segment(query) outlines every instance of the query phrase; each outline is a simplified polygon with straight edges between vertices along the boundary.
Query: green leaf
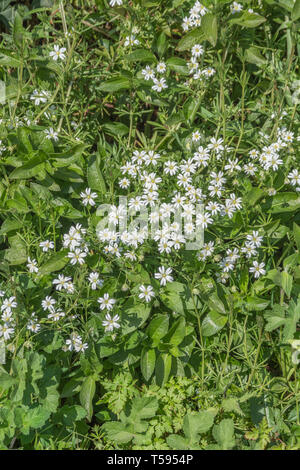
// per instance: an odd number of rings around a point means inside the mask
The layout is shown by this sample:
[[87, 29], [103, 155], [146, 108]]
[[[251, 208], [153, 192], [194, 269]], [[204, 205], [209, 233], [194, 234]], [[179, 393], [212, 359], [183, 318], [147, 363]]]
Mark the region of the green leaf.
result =
[[128, 135], [129, 131], [129, 127], [124, 124], [120, 122], [110, 122], [112, 123], [107, 123], [102, 125], [102, 129], [108, 133], [108, 134], [121, 137], [125, 135]]
[[143, 325], [149, 316], [150, 315], [151, 307], [143, 303], [132, 304], [131, 300], [126, 304], [125, 304], [123, 308], [122, 319], [122, 331], [125, 336]]
[[44, 163], [47, 159], [47, 155], [42, 151], [40, 151], [38, 155], [32, 158], [25, 164], [20, 167], [15, 169], [9, 176], [10, 179], [25, 179], [30, 178], [39, 174], [40, 172], [44, 167]]
[[106, 186], [100, 167], [100, 156], [98, 155], [92, 155], [89, 160], [88, 165], [87, 175], [89, 187], [94, 190], [96, 190], [101, 194], [105, 194], [106, 192]]
[[150, 380], [155, 368], [156, 356], [156, 354], [155, 349], [149, 349], [145, 347], [144, 347], [141, 354], [141, 360], [140, 365], [143, 376], [146, 381]]
[[12, 386], [16, 384], [17, 380], [15, 377], [13, 377], [10, 375], [1, 367], [0, 372], [0, 390], [6, 390], [10, 388]]
[[281, 284], [282, 288], [288, 297], [290, 297], [293, 285], [293, 277], [285, 271], [284, 270], [281, 274]]
[[267, 299], [260, 298], [256, 296], [249, 296], [246, 298], [245, 305], [246, 309], [249, 311], [262, 311], [266, 309], [270, 302], [271, 301], [265, 300]]
[[125, 57], [127, 61], [132, 62], [156, 62], [157, 59], [156, 58], [154, 54], [148, 50], [142, 49], [138, 49], [136, 50], [127, 56]]
[[19, 13], [17, 11], [15, 14], [13, 28], [13, 36], [14, 42], [17, 47], [21, 48], [23, 43], [23, 37], [24, 33], [23, 26], [23, 21]]
[[155, 345], [159, 344], [160, 340], [167, 334], [168, 330], [169, 323], [169, 319], [168, 315], [164, 314], [159, 314], [152, 319], [147, 329], [147, 333], [148, 335], [152, 340], [153, 345]]
[[179, 42], [176, 49], [179, 51], [185, 51], [191, 49], [195, 44], [200, 43], [204, 40], [204, 34], [202, 30], [203, 29], [197, 28], [187, 33]]
[[159, 405], [158, 400], [154, 397], [136, 397], [133, 401], [131, 409], [130, 418], [132, 419], [133, 423], [137, 420], [147, 419], [151, 418], [155, 415]]
[[210, 42], [212, 46], [215, 46], [217, 42], [218, 32], [218, 28], [217, 17], [212, 14], [208, 13], [202, 17], [201, 27], [203, 31], [206, 40]]
[[218, 313], [214, 311], [211, 311], [210, 313], [205, 316], [202, 322], [202, 334], [207, 337], [213, 335], [217, 333], [226, 325], [227, 321], [227, 317]]
[[234, 424], [232, 420], [233, 419], [224, 419], [218, 424], [213, 427], [213, 437], [215, 438], [222, 450], [227, 450], [232, 449], [235, 445], [234, 428]]
[[165, 335], [162, 342], [167, 343], [173, 346], [178, 346], [183, 340], [185, 336], [186, 332], [186, 327], [185, 318], [181, 317], [174, 323], [169, 331], [166, 336]]
[[129, 89], [130, 87], [130, 81], [126, 78], [123, 77], [119, 78], [113, 79], [106, 81], [99, 86], [100, 90], [105, 92], [112, 93], [123, 90]]
[[27, 256], [26, 245], [24, 241], [17, 235], [14, 236], [9, 238], [10, 248], [6, 250], [5, 251], [5, 260], [6, 260], [12, 265], [18, 265], [22, 264], [27, 261]]
[[124, 428], [124, 424], [120, 422], [106, 422], [108, 423], [104, 423], [101, 427], [106, 434], [108, 439], [111, 441], [121, 443], [119, 444], [124, 444], [130, 442], [133, 438], [134, 436], [132, 432], [128, 431]]
[[[260, 52], [256, 47], [251, 47], [245, 50], [245, 60], [250, 63], [260, 66], [266, 63], [267, 62]], [[260, 192], [261, 196], [263, 194], [263, 190], [259, 188], [255, 188], [255, 189], [260, 191], [258, 191], [258, 195]]]
[[0, 229], [0, 235], [5, 235], [10, 232], [18, 229], [22, 227], [23, 227], [23, 223], [17, 220], [13, 219], [6, 219], [3, 223]]
[[40, 267], [39, 271], [39, 275], [41, 276], [52, 273], [53, 272], [61, 270], [69, 261], [69, 259], [67, 256], [67, 250], [63, 250], [63, 251], [53, 254], [50, 258], [45, 264]]
[[166, 306], [172, 310], [178, 313], [185, 314], [186, 310], [192, 310], [195, 308], [191, 294], [189, 288], [185, 285], [181, 283], [177, 282], [172, 282], [165, 287], [161, 295], [161, 299]]
[[244, 27], [251, 28], [255, 28], [260, 25], [266, 21], [266, 18], [261, 16], [261, 15], [253, 13], [248, 13], [250, 12], [246, 11], [242, 13], [242, 15], [236, 18], [231, 19], [230, 22], [232, 24], [237, 24]]
[[298, 250], [300, 251], [300, 228], [294, 221], [293, 226], [293, 232], [296, 244]]
[[171, 371], [172, 363], [172, 356], [168, 354], [160, 354], [157, 358], [155, 368], [155, 376], [156, 384], [162, 387], [167, 381], [169, 377]]
[[291, 15], [292, 21], [297, 21], [300, 17], [300, 0], [296, 0], [296, 1], [293, 8]]
[[177, 57], [170, 57], [166, 62], [167, 65], [170, 70], [173, 70], [178, 73], [182, 75], [188, 75], [189, 73], [186, 61], [184, 59]]
[[189, 444], [187, 440], [181, 436], [174, 434], [170, 435], [166, 438], [166, 440], [168, 445], [172, 448], [176, 450], [189, 450]]
[[87, 417], [88, 421], [90, 421], [93, 415], [93, 398], [95, 394], [96, 387], [95, 383], [95, 379], [93, 376], [89, 376], [84, 379], [84, 380], [81, 387], [80, 394], [80, 402], [83, 407], [86, 411], [87, 413]]
[[73, 426], [74, 423], [83, 419], [86, 417], [86, 411], [82, 406], [76, 405], [64, 405], [63, 407], [59, 409], [58, 413], [56, 414], [55, 419], [60, 425], [61, 423], [66, 426]]
[[186, 436], [190, 442], [194, 442], [198, 440], [199, 435], [207, 432], [213, 426], [215, 414], [208, 410], [206, 411], [201, 411], [196, 414], [187, 414], [184, 419], [183, 426], [183, 430]]

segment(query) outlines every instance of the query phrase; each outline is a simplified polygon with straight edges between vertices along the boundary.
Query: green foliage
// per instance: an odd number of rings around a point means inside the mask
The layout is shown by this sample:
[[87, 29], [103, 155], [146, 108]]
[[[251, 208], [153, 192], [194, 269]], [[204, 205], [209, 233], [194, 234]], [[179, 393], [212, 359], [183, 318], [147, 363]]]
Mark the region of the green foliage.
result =
[[[123, 0], [122, 6], [108, 0], [73, 0], [69, 2], [1, 0], [0, 5], [0, 226], [0, 449], [115, 449], [280, 450], [300, 448], [299, 330], [300, 316], [300, 239], [299, 114], [300, 0], [217, 0], [203, 0], [201, 15], [191, 0]], [[170, 232], [164, 231], [168, 215], [154, 205], [158, 201], [172, 204], [171, 218], [176, 215], [175, 204], [187, 211], [202, 203], [207, 224], [198, 219], [203, 225], [205, 245], [187, 250], [188, 235], [178, 241], [176, 223]], [[108, 211], [120, 207], [123, 198], [153, 211], [150, 226], [163, 222], [154, 239], [136, 231], [130, 243]], [[126, 208], [127, 228], [144, 221]], [[170, 268], [171, 280], [161, 276], [161, 268]], [[174, 174], [167, 170], [170, 160], [177, 167]], [[154, 293], [147, 299], [142, 288]], [[186, 227], [186, 215], [179, 218]], [[110, 233], [104, 232], [110, 219]], [[177, 204], [179, 194], [186, 199]]]

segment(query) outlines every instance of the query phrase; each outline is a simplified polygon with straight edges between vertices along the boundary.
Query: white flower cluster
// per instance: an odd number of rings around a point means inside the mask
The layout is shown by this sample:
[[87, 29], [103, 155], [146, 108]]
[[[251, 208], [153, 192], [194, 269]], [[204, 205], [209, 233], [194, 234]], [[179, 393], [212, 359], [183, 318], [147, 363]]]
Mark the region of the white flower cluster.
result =
[[191, 74], [193, 74], [193, 78], [194, 80], [198, 80], [203, 78], [207, 78], [207, 79], [213, 76], [216, 72], [214, 68], [212, 67], [208, 67], [201, 69], [199, 67], [199, 60], [204, 53], [204, 48], [201, 44], [197, 44], [195, 45], [194, 45], [191, 51], [192, 56], [190, 61], [186, 63], [190, 73]]
[[206, 7], [205, 7], [198, 1], [196, 1], [196, 2], [189, 12], [189, 16], [185, 17], [183, 20], [182, 27], [184, 31], [188, 31], [190, 29], [194, 27], [197, 27], [201, 25], [201, 17], [205, 15], [208, 11]]
[[[143, 76], [146, 81], [151, 80], [152, 80], [154, 84], [152, 87], [152, 89], [158, 92], [160, 92], [164, 89], [168, 88], [168, 86], [166, 83], [166, 79], [163, 77], [156, 77], [155, 72], [150, 66], [146, 66], [141, 72]], [[165, 63], [163, 62], [159, 62], [156, 67], [156, 71], [157, 73], [162, 74], [166, 72], [167, 67]]]
[[[0, 337], [5, 341], [9, 340], [15, 331], [15, 322], [13, 316], [14, 309], [18, 308], [17, 307], [16, 296], [12, 296], [7, 298], [4, 298], [1, 307], [1, 321], [3, 322], [0, 326]], [[4, 297], [5, 293], [2, 291], [0, 291], [0, 297]]]

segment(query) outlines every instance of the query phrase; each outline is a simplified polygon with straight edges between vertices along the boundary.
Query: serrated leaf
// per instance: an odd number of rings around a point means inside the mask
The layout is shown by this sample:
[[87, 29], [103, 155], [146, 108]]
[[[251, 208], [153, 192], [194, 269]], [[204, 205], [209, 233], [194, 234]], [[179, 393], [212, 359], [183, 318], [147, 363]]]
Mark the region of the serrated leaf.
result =
[[202, 327], [202, 334], [207, 337], [211, 336], [219, 332], [226, 324], [228, 320], [226, 316], [222, 315], [217, 312], [213, 311], [212, 311], [206, 315], [203, 319], [201, 329]]
[[150, 380], [155, 368], [156, 356], [156, 354], [155, 349], [151, 349], [144, 347], [141, 353], [141, 358], [140, 365], [143, 376], [146, 381]]
[[83, 407], [86, 411], [87, 413], [87, 417], [88, 421], [90, 421], [93, 415], [93, 400], [95, 393], [96, 387], [95, 383], [95, 379], [93, 376], [89, 376], [84, 379], [84, 380], [81, 387], [80, 394], [80, 402]]
[[39, 270], [39, 274], [40, 276], [52, 273], [60, 270], [69, 262], [69, 258], [67, 256], [68, 251], [67, 250], [63, 250], [63, 251], [53, 254], [47, 262], [41, 266]]

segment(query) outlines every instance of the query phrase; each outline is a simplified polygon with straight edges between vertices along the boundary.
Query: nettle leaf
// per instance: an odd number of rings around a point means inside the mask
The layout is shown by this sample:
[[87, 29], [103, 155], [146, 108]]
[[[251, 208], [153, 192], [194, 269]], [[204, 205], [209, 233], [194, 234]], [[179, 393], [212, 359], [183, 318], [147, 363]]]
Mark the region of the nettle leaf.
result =
[[39, 275], [42, 276], [63, 269], [65, 265], [69, 262], [69, 258], [67, 256], [68, 250], [63, 250], [63, 251], [53, 254], [48, 261], [39, 268]]
[[293, 8], [291, 15], [292, 21], [297, 21], [300, 17], [300, 0], [296, 0], [296, 1]]
[[47, 159], [47, 155], [43, 151], [39, 151], [39, 154], [30, 159], [29, 161], [20, 167], [15, 169], [9, 176], [10, 179], [27, 179], [37, 175], [44, 169], [44, 163]]
[[248, 311], [262, 311], [266, 309], [270, 303], [271, 302], [265, 299], [254, 296], [248, 296], [245, 302], [245, 306]]
[[196, 44], [201, 43], [204, 39], [205, 38], [204, 33], [201, 28], [198, 28], [191, 31], [184, 36], [179, 42], [176, 49], [179, 51], [184, 51], [189, 50]]
[[175, 449], [186, 449], [195, 450], [200, 449], [199, 442], [200, 438], [200, 434], [203, 434], [209, 431], [213, 425], [214, 421], [215, 414], [216, 414], [215, 410], [209, 410], [205, 411], [202, 411], [196, 414], [194, 413], [190, 413], [185, 416], [183, 424], [183, 429], [185, 436], [184, 438], [173, 434], [167, 437], [167, 442], [169, 446]]
[[291, 212], [298, 210], [300, 207], [300, 197], [296, 193], [286, 192], [284, 193], [280, 193], [275, 195], [272, 199], [272, 205], [269, 211], [269, 212], [274, 214], [278, 213]]
[[10, 248], [6, 250], [5, 249], [5, 254], [4, 259], [8, 261], [10, 265], [17, 265], [25, 263], [27, 260], [27, 253], [26, 246], [25, 242], [21, 239], [19, 235], [15, 235], [15, 236], [9, 238]]
[[159, 314], [154, 317], [151, 321], [146, 331], [149, 337], [152, 341], [152, 344], [155, 345], [159, 344], [160, 340], [167, 334], [169, 325], [169, 317], [165, 314]]
[[230, 24], [237, 24], [244, 27], [251, 28], [255, 28], [257, 27], [266, 21], [266, 18], [258, 14], [252, 13], [247, 12], [249, 11], [244, 11], [243, 13], [235, 18], [230, 19]]
[[92, 155], [89, 160], [88, 165], [87, 176], [88, 180], [88, 184], [91, 189], [96, 190], [101, 194], [105, 194], [106, 192], [106, 186], [100, 167], [100, 158], [99, 154], [97, 155]]
[[[245, 50], [245, 60], [250, 63], [254, 64], [258, 66], [264, 65], [267, 61], [260, 52], [259, 49], [253, 46]], [[261, 188], [256, 188], [254, 189], [259, 189], [261, 192], [263, 195], [263, 190], [260, 189]]]
[[163, 342], [169, 344], [173, 346], [177, 346], [181, 344], [185, 337], [186, 331], [186, 324], [185, 319], [186, 318], [182, 317], [175, 321], [175, 322], [172, 326], [169, 331], [163, 338]]
[[151, 51], [144, 49], [138, 49], [126, 56], [126, 60], [129, 62], [156, 62], [157, 60], [155, 56]]
[[178, 57], [172, 57], [168, 59], [167, 59], [166, 63], [169, 69], [172, 70], [173, 70], [179, 74], [184, 75], [188, 75], [189, 73], [187, 65], [185, 60]]
[[279, 305], [274, 305], [273, 309], [266, 312], [264, 316], [267, 322], [266, 327], [266, 331], [272, 331], [284, 325], [283, 336], [283, 341], [286, 342], [294, 337], [300, 317], [300, 301], [296, 304], [292, 299], [287, 310], [283, 307]]
[[166, 354], [159, 354], [156, 360], [155, 369], [155, 378], [156, 384], [162, 387], [167, 381], [170, 375], [172, 366], [172, 357], [170, 354], [164, 353]]
[[123, 90], [130, 89], [131, 85], [129, 79], [124, 77], [120, 77], [120, 78], [111, 79], [106, 81], [99, 86], [100, 90], [105, 92], [112, 93], [117, 92]]
[[87, 418], [89, 422], [90, 421], [92, 417], [93, 413], [93, 399], [95, 394], [96, 388], [95, 379], [93, 376], [89, 376], [84, 379], [84, 380], [81, 387], [80, 394], [80, 402], [87, 414]]
[[232, 449], [235, 445], [234, 428], [234, 424], [232, 420], [233, 419], [224, 419], [218, 424], [213, 426], [213, 436], [222, 450], [227, 450]]
[[137, 303], [134, 305], [131, 300], [126, 304], [124, 305], [122, 315], [122, 331], [125, 336], [140, 327], [144, 324], [149, 316], [151, 311], [151, 307], [146, 304], [142, 303]]
[[3, 367], [1, 367], [0, 370], [0, 390], [6, 390], [16, 384], [17, 380], [18, 379], [14, 377], [7, 373]]
[[143, 376], [146, 381], [150, 380], [155, 368], [156, 358], [156, 353], [155, 349], [150, 349], [146, 347], [144, 347], [141, 354], [141, 358], [140, 365]]
[[160, 296], [163, 303], [170, 309], [178, 313], [185, 314], [186, 310], [193, 310], [195, 307], [190, 290], [187, 286], [181, 283], [177, 282], [172, 282], [166, 286]]
[[294, 221], [293, 226], [293, 232], [297, 248], [300, 252], [300, 229], [299, 225], [297, 225]]
[[14, 231], [22, 227], [23, 227], [24, 224], [21, 222], [17, 220], [13, 219], [6, 219], [1, 226], [0, 231], [0, 235], [5, 235], [10, 232]]
[[228, 320], [229, 319], [225, 316], [220, 314], [214, 311], [211, 311], [210, 313], [205, 316], [202, 322], [202, 326], [201, 327], [203, 336], [209, 337], [210, 336], [214, 335], [220, 331], [226, 324]]
[[64, 405], [58, 412], [55, 416], [55, 420], [59, 423], [61, 423], [65, 425], [66, 426], [72, 426], [74, 422], [79, 421], [85, 418], [87, 413], [85, 409], [82, 406], [78, 405]]
[[217, 17], [212, 14], [208, 13], [202, 18], [201, 27], [202, 29], [206, 40], [210, 42], [212, 46], [215, 46], [217, 42], [218, 32], [218, 26]]
[[128, 135], [129, 131], [129, 127], [124, 124], [120, 122], [110, 122], [112, 123], [107, 123], [102, 125], [102, 129], [107, 133], [114, 136], [118, 136], [121, 137], [125, 135]]

